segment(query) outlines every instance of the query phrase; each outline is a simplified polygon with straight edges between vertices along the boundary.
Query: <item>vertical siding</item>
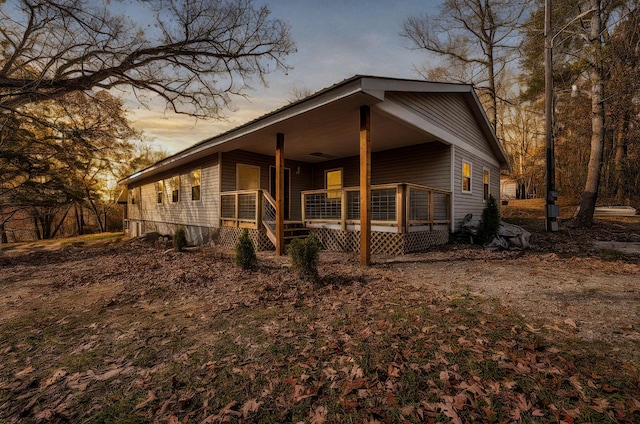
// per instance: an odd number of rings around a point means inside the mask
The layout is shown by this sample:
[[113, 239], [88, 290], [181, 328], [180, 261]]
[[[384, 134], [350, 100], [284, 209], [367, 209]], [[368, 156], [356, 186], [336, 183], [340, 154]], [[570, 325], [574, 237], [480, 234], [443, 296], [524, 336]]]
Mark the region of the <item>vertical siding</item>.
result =
[[[432, 142], [423, 144], [373, 153], [372, 157], [371, 172], [372, 184], [399, 183], [412, 183], [444, 190], [450, 190], [451, 147], [438, 142]], [[315, 190], [324, 188], [324, 174], [327, 169], [343, 168], [343, 183], [345, 187], [359, 186], [359, 156], [334, 160], [314, 165], [313, 181]]]
[[[454, 203], [454, 230], [460, 230], [464, 219], [465, 215], [472, 214], [474, 218], [480, 218], [485, 205], [483, 197], [483, 169], [488, 169], [490, 172], [490, 193], [497, 199], [499, 199], [499, 179], [500, 171], [498, 167], [490, 164], [476, 156], [459, 147], [455, 149], [454, 168], [454, 187], [453, 191], [454, 195], [453, 199]], [[471, 193], [462, 192], [462, 166], [463, 160], [472, 164], [471, 189]]]
[[[151, 177], [132, 188], [140, 191], [141, 195], [136, 205], [129, 204], [129, 219], [138, 219], [155, 222], [206, 227], [219, 227], [218, 163], [216, 155], [176, 170], [155, 177]], [[191, 171], [201, 169], [201, 198], [198, 202], [191, 200]], [[180, 175], [179, 201], [175, 203], [171, 202], [171, 189], [170, 178], [176, 175]], [[164, 181], [164, 190], [162, 203], [157, 203], [157, 194], [156, 183], [159, 179]]]
[[453, 134], [470, 145], [489, 155], [494, 155], [492, 150], [472, 111], [466, 102], [462, 94], [444, 93], [388, 93], [388, 98], [401, 104], [418, 113], [427, 121]]
[[[238, 163], [260, 167], [260, 188], [268, 190], [270, 186], [270, 167], [275, 165], [275, 156], [269, 156], [257, 154], [241, 150], [237, 150], [222, 154], [222, 192], [236, 190], [236, 166]], [[290, 220], [301, 220], [301, 191], [312, 189], [312, 165], [307, 163], [288, 160], [285, 159], [285, 168], [291, 169], [290, 180], [291, 189], [290, 198]], [[300, 169], [300, 173], [296, 174], [298, 166]], [[286, 140], [285, 142], [285, 156], [286, 154]]]

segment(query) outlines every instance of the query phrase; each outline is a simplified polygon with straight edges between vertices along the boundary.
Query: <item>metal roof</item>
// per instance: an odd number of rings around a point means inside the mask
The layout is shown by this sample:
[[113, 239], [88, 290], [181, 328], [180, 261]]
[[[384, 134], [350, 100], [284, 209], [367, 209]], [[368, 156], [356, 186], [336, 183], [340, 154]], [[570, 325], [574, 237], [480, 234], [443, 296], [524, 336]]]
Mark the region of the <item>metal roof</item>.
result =
[[[275, 149], [276, 133], [285, 133], [285, 157], [289, 159], [312, 163], [324, 161], [328, 157], [346, 157], [358, 154], [358, 144], [350, 141], [358, 140], [359, 107], [364, 105], [373, 106], [384, 101], [386, 92], [456, 93], [464, 96], [482, 130], [489, 141], [496, 157], [502, 166], [507, 166], [507, 158], [491, 127], [484, 111], [471, 85], [357, 75], [223, 133], [203, 140], [138, 172], [121, 180], [119, 184], [126, 185], [172, 169], [215, 153], [241, 149], [273, 156]], [[425, 133], [410, 125], [393, 119], [372, 107], [372, 149], [377, 151], [425, 142]]]

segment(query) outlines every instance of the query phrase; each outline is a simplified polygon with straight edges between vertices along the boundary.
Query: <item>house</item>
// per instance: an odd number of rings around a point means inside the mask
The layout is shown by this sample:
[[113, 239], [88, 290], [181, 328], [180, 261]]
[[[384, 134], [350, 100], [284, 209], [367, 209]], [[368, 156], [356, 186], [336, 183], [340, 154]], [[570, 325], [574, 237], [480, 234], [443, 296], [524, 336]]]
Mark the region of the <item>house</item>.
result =
[[489, 196], [500, 197], [500, 170], [508, 167], [507, 158], [494, 133], [472, 87], [467, 85], [365, 76], [355, 76], [236, 128], [198, 143], [120, 181], [128, 190], [125, 230], [132, 237], [148, 231], [171, 233], [179, 226], [185, 227], [190, 243], [203, 243], [213, 238], [221, 246], [234, 247], [242, 228], [248, 228], [258, 250], [274, 249], [282, 255], [286, 240], [301, 229], [314, 232], [325, 247], [331, 250], [360, 251], [362, 264], [368, 264], [372, 253], [399, 254], [424, 250], [430, 246], [448, 242], [450, 233], [460, 230], [465, 214], [480, 215]]

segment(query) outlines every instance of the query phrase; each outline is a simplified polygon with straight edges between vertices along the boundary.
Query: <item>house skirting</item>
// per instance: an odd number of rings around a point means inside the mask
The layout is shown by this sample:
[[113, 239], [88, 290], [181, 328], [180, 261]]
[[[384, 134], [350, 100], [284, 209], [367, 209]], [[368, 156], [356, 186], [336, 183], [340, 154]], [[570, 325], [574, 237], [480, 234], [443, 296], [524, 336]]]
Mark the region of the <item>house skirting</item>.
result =
[[[398, 233], [371, 231], [371, 250], [372, 254], [398, 255], [426, 250], [431, 247], [437, 245], [446, 244], [449, 240], [449, 231], [445, 229], [440, 230], [422, 231], [409, 232], [404, 234]], [[321, 243], [324, 249], [332, 251], [359, 252], [360, 246], [360, 231], [351, 231], [322, 228], [312, 228], [311, 230]]]
[[156, 232], [162, 235], [173, 236], [178, 227], [182, 227], [185, 231], [187, 240], [190, 245], [201, 245], [218, 238], [219, 228], [201, 226], [189, 225], [156, 221], [130, 219], [125, 224], [125, 235], [132, 237], [138, 237], [150, 232]]
[[[234, 249], [238, 242], [243, 229], [243, 228], [223, 226], [219, 228], [219, 233], [216, 245], [226, 249]], [[247, 229], [250, 238], [257, 252], [258, 251], [274, 250], [274, 246], [266, 234], [266, 230], [262, 229]]]
[[[129, 220], [124, 233], [132, 237], [138, 237], [145, 233], [154, 231], [164, 235], [173, 235], [178, 227], [184, 228], [187, 235], [188, 243], [194, 245], [203, 244], [213, 240], [217, 246], [227, 249], [235, 249], [243, 228], [223, 226], [219, 228], [195, 226], [153, 221]], [[437, 245], [446, 244], [449, 240], [449, 229], [435, 229], [427, 231], [413, 231], [405, 234], [379, 231], [371, 231], [371, 246], [373, 254], [398, 255], [423, 251]], [[359, 252], [360, 246], [360, 231], [353, 231], [325, 228], [310, 228], [326, 250], [348, 252]], [[274, 246], [268, 237], [265, 230], [261, 229], [248, 229], [249, 236], [257, 251], [266, 251], [273, 250]]]

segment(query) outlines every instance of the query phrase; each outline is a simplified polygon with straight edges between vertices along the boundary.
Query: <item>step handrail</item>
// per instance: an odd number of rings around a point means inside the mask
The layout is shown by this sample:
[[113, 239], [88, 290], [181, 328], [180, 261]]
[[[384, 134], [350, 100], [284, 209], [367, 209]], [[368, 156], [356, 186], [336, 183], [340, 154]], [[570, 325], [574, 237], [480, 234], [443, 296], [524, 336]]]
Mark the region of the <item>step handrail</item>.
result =
[[277, 242], [275, 225], [276, 203], [272, 196], [265, 190], [262, 190], [263, 196], [262, 223], [266, 231], [267, 236], [274, 245], [275, 246]]

